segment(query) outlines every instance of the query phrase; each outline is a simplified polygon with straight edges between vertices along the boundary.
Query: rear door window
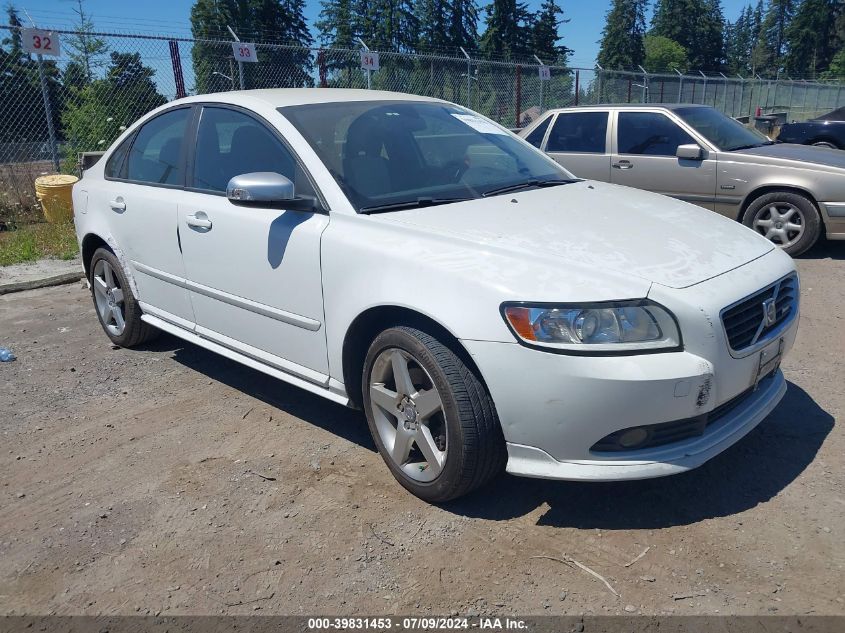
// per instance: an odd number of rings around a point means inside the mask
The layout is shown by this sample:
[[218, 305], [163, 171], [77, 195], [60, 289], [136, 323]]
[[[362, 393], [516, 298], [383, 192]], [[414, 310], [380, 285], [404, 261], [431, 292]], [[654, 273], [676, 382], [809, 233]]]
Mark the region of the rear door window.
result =
[[183, 158], [184, 138], [191, 112], [191, 108], [181, 108], [164, 113], [156, 117], [141, 127], [129, 152], [126, 170], [126, 176], [128, 180], [142, 183], [176, 185], [182, 185], [184, 181]]
[[574, 112], [559, 114], [550, 133], [545, 151], [555, 152], [598, 153], [603, 155], [606, 151], [606, 137], [608, 118], [608, 112]]

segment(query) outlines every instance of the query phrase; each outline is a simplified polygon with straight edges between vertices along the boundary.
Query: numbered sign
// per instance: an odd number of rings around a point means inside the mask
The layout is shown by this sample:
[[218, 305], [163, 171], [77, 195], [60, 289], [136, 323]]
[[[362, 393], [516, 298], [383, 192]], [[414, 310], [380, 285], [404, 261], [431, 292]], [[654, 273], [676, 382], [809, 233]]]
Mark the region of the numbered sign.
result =
[[377, 52], [367, 51], [361, 51], [361, 68], [364, 70], [379, 70], [379, 55]]
[[240, 62], [257, 62], [258, 60], [254, 43], [236, 42], [232, 43], [233, 54], [235, 59]]
[[542, 81], [549, 81], [551, 77], [550, 67], [543, 65], [539, 66], [539, 79]]
[[32, 28], [25, 28], [21, 30], [22, 36], [22, 46], [25, 51], [29, 53], [44, 55], [56, 56], [60, 56], [59, 34], [52, 31]]

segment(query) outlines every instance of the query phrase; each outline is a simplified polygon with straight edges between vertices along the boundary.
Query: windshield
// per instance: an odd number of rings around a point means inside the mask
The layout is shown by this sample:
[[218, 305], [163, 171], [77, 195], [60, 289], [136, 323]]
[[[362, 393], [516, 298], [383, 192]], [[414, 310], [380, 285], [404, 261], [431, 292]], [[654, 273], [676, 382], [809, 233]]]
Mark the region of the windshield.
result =
[[278, 109], [298, 130], [328, 168], [355, 208], [361, 212], [391, 211], [412, 206], [428, 206], [510, 192], [523, 188], [546, 186], [571, 182], [572, 176], [540, 151], [528, 146], [509, 132], [467, 109], [445, 103], [410, 101], [337, 102], [284, 107]]
[[675, 109], [676, 114], [703, 136], [721, 150], [726, 151], [755, 147], [773, 143], [767, 137], [753, 129], [747, 127], [735, 120], [710, 107], [689, 107]]

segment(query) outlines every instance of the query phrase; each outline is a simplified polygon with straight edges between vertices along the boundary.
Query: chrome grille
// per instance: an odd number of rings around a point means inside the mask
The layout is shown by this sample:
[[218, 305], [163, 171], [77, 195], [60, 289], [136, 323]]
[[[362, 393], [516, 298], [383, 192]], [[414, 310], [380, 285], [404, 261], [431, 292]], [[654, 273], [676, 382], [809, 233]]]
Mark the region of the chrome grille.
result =
[[741, 351], [765, 340], [785, 322], [790, 319], [797, 307], [798, 295], [798, 281], [796, 275], [792, 274], [722, 311], [722, 321], [731, 349], [735, 351]]

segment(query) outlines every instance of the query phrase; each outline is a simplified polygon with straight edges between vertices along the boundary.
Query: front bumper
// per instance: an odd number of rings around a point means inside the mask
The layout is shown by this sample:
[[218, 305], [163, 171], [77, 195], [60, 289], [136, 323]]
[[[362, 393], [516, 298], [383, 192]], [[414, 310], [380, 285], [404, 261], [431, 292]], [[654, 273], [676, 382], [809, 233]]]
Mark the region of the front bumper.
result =
[[[560, 479], [622, 480], [664, 476], [697, 467], [743, 437], [771, 412], [786, 392], [786, 382], [779, 369], [700, 435], [669, 444], [615, 452], [597, 452], [592, 447], [605, 436], [622, 429], [689, 419], [712, 411], [752, 388], [758, 377], [761, 350], [738, 357], [731, 355], [719, 314], [722, 308], [759, 290], [795, 269], [790, 259], [778, 250], [729, 273], [682, 290], [654, 286], [649, 296], [676, 313], [684, 336], [684, 351], [616, 357], [562, 355], [531, 349], [515, 343], [463, 340], [464, 344], [481, 371], [496, 406], [509, 454], [507, 471], [520, 475]], [[797, 330], [797, 311], [787, 324], [763, 349], [782, 345], [783, 355], [792, 347]]]

